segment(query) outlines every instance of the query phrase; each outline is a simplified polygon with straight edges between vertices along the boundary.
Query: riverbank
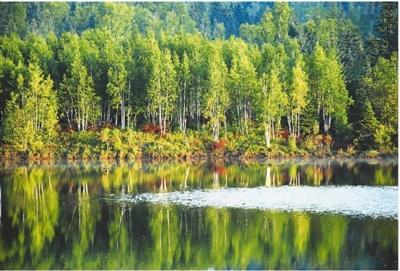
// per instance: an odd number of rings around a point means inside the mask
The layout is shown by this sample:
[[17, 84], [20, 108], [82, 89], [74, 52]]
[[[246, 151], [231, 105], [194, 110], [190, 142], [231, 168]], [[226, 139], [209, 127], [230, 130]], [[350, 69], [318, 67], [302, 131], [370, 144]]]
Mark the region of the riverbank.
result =
[[62, 133], [48, 145], [37, 148], [32, 148], [28, 151], [22, 152], [16, 151], [12, 146], [2, 145], [0, 149], [0, 153], [2, 161], [26, 161], [81, 160], [134, 160], [153, 161], [170, 160], [193, 161], [218, 160], [232, 159], [237, 160], [259, 160], [285, 158], [308, 158], [335, 157], [348, 158], [352, 157], [371, 158], [397, 156], [397, 149], [381, 149], [359, 150], [353, 145], [340, 146], [328, 135], [311, 135], [302, 139], [296, 140], [281, 134], [274, 138], [269, 149], [265, 144], [262, 131], [257, 131], [244, 135], [225, 133], [218, 142], [213, 141], [209, 133], [190, 131], [186, 133], [168, 133], [164, 135], [139, 131], [112, 129], [107, 128], [100, 131], [76, 132], [68, 132]]

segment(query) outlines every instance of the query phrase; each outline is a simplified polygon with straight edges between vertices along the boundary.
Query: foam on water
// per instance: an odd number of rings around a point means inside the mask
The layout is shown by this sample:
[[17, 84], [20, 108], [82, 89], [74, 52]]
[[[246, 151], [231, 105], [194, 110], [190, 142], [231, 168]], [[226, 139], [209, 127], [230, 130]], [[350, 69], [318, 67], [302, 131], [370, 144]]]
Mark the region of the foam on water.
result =
[[161, 204], [176, 204], [194, 207], [212, 207], [223, 208], [225, 207], [270, 210], [324, 212], [335, 213], [353, 216], [364, 216], [393, 218], [397, 219], [398, 199], [398, 188], [394, 186], [373, 187], [371, 186], [329, 186], [321, 187], [301, 186], [297, 187], [289, 186], [283, 186], [279, 187], [237, 188], [224, 188], [216, 190], [200, 190], [180, 191], [165, 193], [145, 193], [130, 197], [124, 196], [120, 199], [135, 202], [147, 202]]

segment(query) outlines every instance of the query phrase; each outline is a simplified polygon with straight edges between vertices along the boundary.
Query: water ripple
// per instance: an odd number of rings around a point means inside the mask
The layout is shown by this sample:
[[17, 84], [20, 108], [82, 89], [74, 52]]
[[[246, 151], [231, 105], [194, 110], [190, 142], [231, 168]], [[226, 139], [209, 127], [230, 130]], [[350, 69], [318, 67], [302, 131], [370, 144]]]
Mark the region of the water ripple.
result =
[[355, 216], [385, 217], [397, 219], [398, 199], [398, 189], [394, 186], [373, 187], [369, 186], [332, 186], [320, 187], [302, 186], [298, 187], [286, 186], [279, 187], [237, 188], [226, 188], [215, 190], [207, 189], [203, 190], [180, 191], [165, 193], [145, 193], [134, 196], [122, 196], [120, 200], [135, 202], [145, 202], [161, 204], [176, 204], [194, 207], [240, 208], [270, 210], [291, 211], [327, 212]]

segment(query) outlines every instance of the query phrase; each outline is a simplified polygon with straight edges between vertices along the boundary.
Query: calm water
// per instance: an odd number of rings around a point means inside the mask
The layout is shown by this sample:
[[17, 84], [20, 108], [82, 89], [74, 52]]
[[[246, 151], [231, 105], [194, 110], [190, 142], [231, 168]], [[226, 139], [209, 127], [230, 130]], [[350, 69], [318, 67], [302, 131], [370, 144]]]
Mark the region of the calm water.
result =
[[149, 164], [68, 164], [49, 166], [25, 166], [3, 167], [0, 171], [1, 204], [0, 223], [0, 269], [7, 269], [271, 269], [397, 269], [398, 262], [397, 173], [397, 160], [375, 161], [337, 161], [321, 160], [305, 162], [278, 162], [248, 165], [232, 164], [208, 164], [190, 165], [182, 163], [157, 165]]

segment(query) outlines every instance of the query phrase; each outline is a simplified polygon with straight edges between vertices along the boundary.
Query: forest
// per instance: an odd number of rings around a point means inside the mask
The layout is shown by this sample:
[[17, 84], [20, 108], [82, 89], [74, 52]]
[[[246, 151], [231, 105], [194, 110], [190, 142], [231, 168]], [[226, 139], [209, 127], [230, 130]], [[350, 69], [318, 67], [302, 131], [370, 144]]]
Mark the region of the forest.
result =
[[0, 3], [0, 153], [3, 158], [25, 157], [45, 159], [56, 157], [75, 159], [116, 158], [189, 158], [213, 155], [251, 157], [340, 155], [347, 156], [362, 154], [369, 156], [397, 154], [398, 122], [398, 23], [398, 7], [396, 2], [340, 3], [197, 3]]

